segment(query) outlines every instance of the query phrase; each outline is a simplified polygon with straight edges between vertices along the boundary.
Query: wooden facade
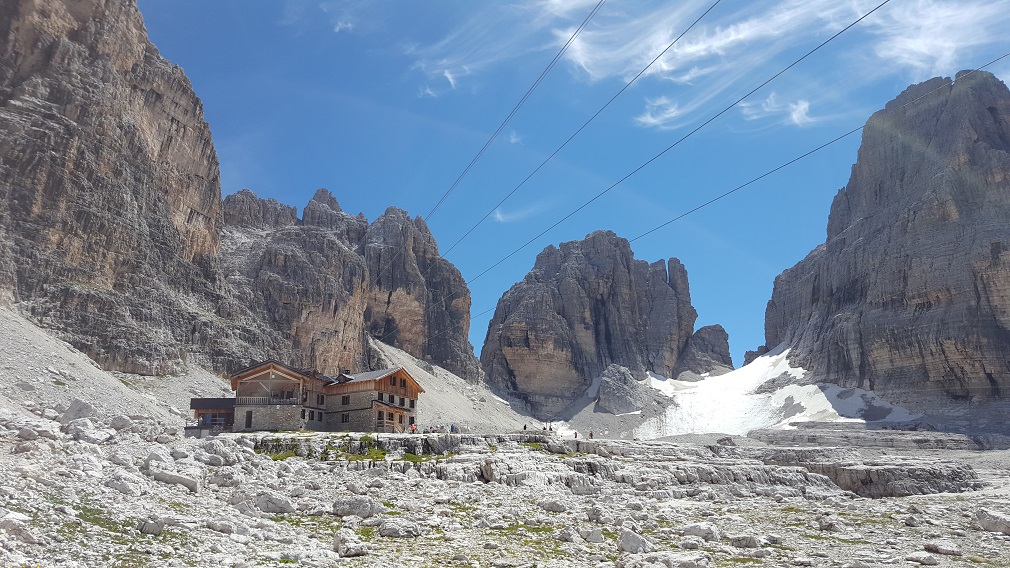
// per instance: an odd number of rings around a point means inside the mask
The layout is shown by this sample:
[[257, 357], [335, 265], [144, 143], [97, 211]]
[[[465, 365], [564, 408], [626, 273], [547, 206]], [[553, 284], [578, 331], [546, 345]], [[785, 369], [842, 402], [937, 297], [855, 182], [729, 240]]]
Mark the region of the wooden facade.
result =
[[407, 432], [415, 421], [418, 399], [424, 390], [403, 367], [352, 374], [344, 372], [336, 376], [327, 376], [311, 370], [296, 369], [269, 359], [231, 375], [231, 386], [235, 392], [234, 431], [269, 430], [297, 430], [302, 429], [328, 431], [344, 430], [390, 432]]

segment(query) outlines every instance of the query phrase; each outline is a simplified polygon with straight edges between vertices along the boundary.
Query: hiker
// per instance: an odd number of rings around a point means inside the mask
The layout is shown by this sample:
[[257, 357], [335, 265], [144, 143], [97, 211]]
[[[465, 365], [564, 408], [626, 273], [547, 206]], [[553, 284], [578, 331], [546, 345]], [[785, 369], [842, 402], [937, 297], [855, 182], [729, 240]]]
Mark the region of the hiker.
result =
[[525, 432], [527, 429], [527, 424], [524, 424], [523, 429]]
[[593, 431], [590, 431], [589, 434], [589, 438], [591, 439], [595, 438], [594, 437]]
[[546, 431], [547, 430], [547, 426], [545, 424], [542, 429], [544, 431]]
[[574, 436], [574, 437], [577, 441], [578, 437], [578, 433], [579, 432], [575, 431]]
[[450, 433], [455, 433], [456, 429], [454, 424], [451, 424], [450, 427]]
[[410, 427], [411, 432], [412, 434], [416, 434], [417, 432], [416, 424], [414, 424], [412, 423]]

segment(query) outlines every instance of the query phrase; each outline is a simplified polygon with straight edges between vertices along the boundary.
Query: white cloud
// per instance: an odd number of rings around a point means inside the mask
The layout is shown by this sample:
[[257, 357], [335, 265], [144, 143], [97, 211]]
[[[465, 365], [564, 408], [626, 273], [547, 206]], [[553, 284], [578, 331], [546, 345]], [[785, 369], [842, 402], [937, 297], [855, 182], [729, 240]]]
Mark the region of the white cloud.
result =
[[804, 126], [812, 123], [816, 120], [809, 116], [810, 102], [804, 99], [799, 100], [788, 104], [789, 114], [790, 121], [795, 125], [800, 126]]
[[[740, 3], [724, 3], [716, 7], [649, 69], [638, 85], [646, 104], [633, 121], [640, 126], [665, 129], [677, 127], [704, 107], [729, 103], [876, 6], [881, 0], [756, 0]], [[813, 117], [811, 107], [824, 108], [822, 102], [851, 106], [846, 95], [886, 76], [922, 81], [929, 74], [952, 74], [962, 67], [975, 67], [983, 49], [1002, 43], [1010, 23], [1010, 0], [906, 0], [888, 3], [771, 86], [782, 93], [782, 123], [806, 125], [829, 116]], [[456, 90], [463, 75], [476, 79], [510, 62], [535, 54], [540, 58], [562, 46], [593, 7], [596, 0], [519, 0], [510, 4], [478, 4], [464, 13], [438, 42], [416, 44], [409, 52], [429, 82], [442, 77]], [[576, 75], [589, 82], [626, 81], [637, 74], [709, 7], [712, 0], [684, 0], [673, 5], [661, 0], [630, 0], [606, 4], [568, 49], [564, 59]], [[805, 73], [834, 90], [830, 95], [813, 91], [812, 82], [790, 79]], [[831, 108], [831, 117], [846, 116], [846, 109]]]
[[517, 134], [515, 130], [511, 130], [509, 137], [509, 144], [522, 144], [522, 137]]
[[525, 208], [506, 213], [499, 208], [495, 209], [492, 215], [493, 220], [500, 223], [509, 223], [523, 220], [537, 214], [546, 207], [542, 204], [535, 204]]
[[344, 20], [337, 20], [333, 25], [333, 31], [337, 33], [344, 31], [348, 31], [353, 30], [355, 26], [352, 22]]
[[989, 44], [1005, 42], [1005, 32], [1010, 23], [1010, 2], [1004, 0], [983, 2], [927, 0], [919, 0], [912, 2], [898, 3], [874, 22], [874, 34], [880, 38], [875, 47], [876, 55], [881, 59], [918, 73], [951, 74], [968, 63], [965, 56], [971, 54], [978, 48]]
[[456, 81], [454, 76], [447, 68], [442, 74], [444, 78], [448, 81], [452, 89], [455, 90], [456, 88]]
[[642, 126], [664, 129], [674, 128], [673, 123], [677, 118], [683, 115], [683, 111], [679, 106], [676, 101], [664, 96], [653, 99], [646, 100], [646, 110], [640, 115], [635, 117], [635, 122]]
[[822, 119], [810, 115], [811, 102], [806, 99], [800, 99], [790, 102], [781, 102], [777, 93], [773, 92], [759, 103], [743, 102], [739, 106], [742, 115], [745, 119], [750, 121], [763, 119], [769, 117], [780, 117], [783, 123], [802, 127], [810, 125]]

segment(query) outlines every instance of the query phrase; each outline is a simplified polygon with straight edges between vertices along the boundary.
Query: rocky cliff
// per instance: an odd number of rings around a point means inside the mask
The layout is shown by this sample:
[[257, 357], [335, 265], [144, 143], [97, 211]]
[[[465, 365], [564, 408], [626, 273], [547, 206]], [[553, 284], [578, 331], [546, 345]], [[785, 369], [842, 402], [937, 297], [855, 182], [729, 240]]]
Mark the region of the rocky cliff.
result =
[[[697, 313], [691, 305], [686, 270], [677, 259], [652, 263], [635, 260], [628, 241], [608, 231], [597, 231], [580, 241], [564, 242], [559, 247], [550, 246], [540, 253], [531, 272], [502, 296], [490, 323], [480, 359], [488, 382], [497, 389], [526, 401], [535, 416], [551, 418], [584, 393], [611, 363], [626, 367], [641, 379], [647, 370], [669, 377], [678, 371], [678, 363], [692, 336]], [[723, 360], [729, 361], [728, 346]]]
[[1010, 173], [1010, 91], [990, 73], [960, 73], [953, 83], [939, 77], [911, 87], [868, 120], [849, 183], [835, 196], [828, 221], [827, 240], [794, 267], [777, 276], [766, 314], [766, 342], [769, 347], [786, 344], [793, 362], [807, 369], [812, 379], [875, 390], [898, 402], [932, 398], [978, 401], [999, 399], [1010, 394]]
[[361, 366], [363, 333], [370, 333], [413, 354], [475, 379], [480, 370], [467, 340], [469, 293], [457, 270], [438, 256], [437, 246], [423, 222], [393, 208], [371, 225], [362, 217], [347, 216], [328, 192], [317, 194], [299, 219], [294, 208], [244, 192], [231, 197], [222, 208], [218, 163], [201, 104], [182, 70], [161, 57], [149, 40], [135, 0], [0, 0], [0, 303], [13, 304], [109, 369], [145, 374], [167, 373], [192, 360], [221, 372], [247, 365], [250, 360], [271, 357], [332, 372]]
[[0, 191], [0, 255], [4, 257], [0, 286], [38, 320], [53, 328], [106, 367], [139, 372], [167, 371], [165, 362], [184, 360], [186, 343], [208, 341], [196, 323], [212, 318], [218, 287], [212, 267], [220, 245], [221, 220], [218, 163], [201, 105], [182, 70], [163, 59], [149, 41], [136, 3], [119, 0], [0, 0]]
[[222, 260], [235, 296], [243, 298], [273, 328], [290, 340], [289, 360], [297, 365], [314, 366], [330, 372], [361, 367], [366, 333], [467, 379], [477, 379], [481, 373], [468, 340], [470, 294], [458, 270], [438, 254], [437, 244], [422, 219], [409, 217], [402, 209], [390, 208], [370, 225], [364, 217], [345, 214], [329, 190], [319, 190], [305, 208], [300, 221], [292, 208], [271, 200], [262, 200], [247, 189], [224, 199], [225, 229]]

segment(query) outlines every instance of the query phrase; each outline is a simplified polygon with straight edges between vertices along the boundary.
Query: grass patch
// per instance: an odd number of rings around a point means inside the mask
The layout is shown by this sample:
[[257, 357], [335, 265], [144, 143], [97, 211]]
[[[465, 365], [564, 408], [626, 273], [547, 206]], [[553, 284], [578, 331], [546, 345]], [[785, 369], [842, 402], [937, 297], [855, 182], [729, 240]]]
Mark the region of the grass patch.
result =
[[544, 451], [544, 444], [540, 442], [519, 442], [519, 445], [535, 450]]
[[365, 455], [359, 454], [346, 454], [344, 457], [349, 461], [359, 461], [368, 460], [373, 462], [382, 461], [386, 458], [387, 452], [379, 448], [370, 448]]
[[295, 452], [292, 450], [288, 450], [283, 452], [275, 454], [269, 454], [273, 461], [280, 461], [296, 456]]

